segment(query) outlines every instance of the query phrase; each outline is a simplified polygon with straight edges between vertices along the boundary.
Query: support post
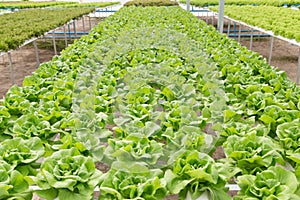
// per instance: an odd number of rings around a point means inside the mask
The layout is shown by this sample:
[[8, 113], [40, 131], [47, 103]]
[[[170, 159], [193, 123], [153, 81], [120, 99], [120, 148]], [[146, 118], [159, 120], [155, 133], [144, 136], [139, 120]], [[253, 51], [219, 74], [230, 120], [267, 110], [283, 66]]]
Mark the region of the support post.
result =
[[55, 36], [55, 30], [53, 30], [52, 34], [53, 44], [54, 50], [54, 54], [57, 55], [56, 43]]
[[212, 12], [212, 26], [214, 26], [214, 12]]
[[85, 32], [85, 20], [84, 22], [85, 16], [83, 16], [82, 19], [83, 32]]
[[268, 63], [271, 64], [272, 54], [273, 48], [274, 38], [272, 35], [270, 38], [270, 49]]
[[238, 37], [238, 41], [240, 44], [241, 34], [241, 23], [239, 23], [239, 28]]
[[69, 39], [71, 37], [70, 28], [70, 23], [68, 23], [68, 29]]
[[221, 33], [223, 33], [224, 15], [224, 0], [219, 0], [219, 4], [218, 17], [218, 23], [217, 30]]
[[234, 22], [233, 25], [234, 33], [235, 37], [234, 37], [236, 40], [236, 31], [237, 33], [236, 26], [236, 22]]
[[77, 35], [76, 28], [76, 23], [74, 19], [73, 23], [73, 27], [75, 36], [75, 39]]
[[296, 82], [297, 86], [299, 84], [299, 80], [300, 76], [299, 78], [300, 74], [300, 47], [299, 49], [298, 61], [298, 65], [296, 77]]
[[91, 31], [91, 17], [89, 15], [89, 28]]
[[206, 22], [208, 25], [208, 11], [205, 13], [207, 14], [206, 17]]
[[35, 53], [37, 65], [36, 67], [38, 68], [40, 64], [39, 55], [37, 44], [35, 39], [33, 42]]
[[11, 57], [11, 52], [9, 52], [7, 53], [10, 67], [11, 78], [12, 84], [15, 84], [15, 77], [13, 65]]
[[250, 38], [250, 50], [252, 50], [253, 44], [253, 31], [254, 31], [251, 27], [251, 31], [250, 35], [251, 33]]
[[66, 28], [64, 24], [64, 33], [65, 47], [69, 46], [68, 45], [66, 32]]
[[186, 7], [187, 11], [190, 11], [190, 0], [186, 0]]
[[228, 24], [227, 33], [229, 37], [230, 32], [231, 22], [232, 21], [228, 19]]

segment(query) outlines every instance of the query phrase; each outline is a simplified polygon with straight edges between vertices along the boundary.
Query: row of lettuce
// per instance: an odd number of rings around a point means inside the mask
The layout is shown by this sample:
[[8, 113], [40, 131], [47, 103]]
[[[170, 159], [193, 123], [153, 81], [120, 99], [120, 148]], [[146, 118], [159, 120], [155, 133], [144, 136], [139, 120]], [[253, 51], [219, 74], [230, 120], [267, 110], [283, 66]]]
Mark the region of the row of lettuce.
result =
[[24, 43], [26, 40], [43, 35], [46, 32], [50, 30], [60, 26], [71, 20], [94, 11], [94, 8], [68, 8], [64, 9], [54, 10], [43, 9], [27, 10], [21, 11], [14, 13], [2, 15], [0, 17], [0, 51], [6, 51], [15, 49]]
[[38, 8], [52, 6], [58, 5], [75, 4], [75, 2], [36, 2], [26, 1], [8, 2], [2, 1], [0, 4], [0, 8], [4, 9], [7, 8], [21, 8], [19, 9], [26, 8]]
[[[100, 199], [161, 199], [170, 194], [179, 194], [180, 199], [190, 196], [193, 200], [207, 192], [215, 199], [230, 199], [227, 193], [226, 183], [238, 183], [241, 189], [234, 199], [299, 199], [300, 161], [299, 147], [300, 129], [300, 89], [286, 77], [285, 73], [271, 67], [262, 57], [223, 35], [218, 34], [213, 27], [207, 25], [179, 7], [125, 7], [94, 28], [88, 36], [84, 36], [51, 61], [43, 64], [30, 77], [24, 78], [23, 87], [12, 86], [3, 100], [0, 109], [0, 199], [18, 198], [23, 199], [31, 199], [33, 192], [46, 199], [91, 199], [95, 188], [100, 187]], [[41, 189], [36, 191], [30, 189], [29, 185], [36, 185]], [[225, 156], [221, 156], [216, 149], [224, 149]]]
[[178, 5], [178, 2], [170, 0], [131, 0], [133, 1], [128, 1], [123, 5], [126, 6], [144, 6], [142, 7], [151, 6], [174, 6]]
[[12, 9], [19, 8], [17, 9], [35, 8], [54, 7], [103, 7], [111, 5], [118, 3], [116, 2], [99, 2], [85, 3], [71, 2], [49, 1], [48, 2], [42, 1], [25, 1], [7, 2], [4, 1], [0, 3], [0, 9]]
[[[300, 17], [300, 12], [297, 10], [288, 9], [269, 6], [225, 6], [225, 15], [237, 20], [242, 21], [251, 25], [259, 27], [268, 30], [272, 31], [275, 35], [279, 35], [290, 39], [294, 39], [298, 42], [300, 42], [300, 23], [299, 25]], [[218, 11], [218, 7], [209, 7], [214, 11]]]
[[[228, 0], [224, 1], [225, 5], [240, 5], [238, 6], [247, 5], [253, 5], [258, 6], [256, 5], [263, 6], [261, 5], [270, 6], [274, 6], [278, 7], [287, 6], [299, 6], [300, 2], [299, 0]], [[195, 0], [191, 0], [191, 4], [202, 7], [209, 6], [214, 6], [219, 4], [219, 0], [203, 0], [199, 1]], [[186, 1], [182, 0], [179, 1], [182, 3], [186, 3]]]

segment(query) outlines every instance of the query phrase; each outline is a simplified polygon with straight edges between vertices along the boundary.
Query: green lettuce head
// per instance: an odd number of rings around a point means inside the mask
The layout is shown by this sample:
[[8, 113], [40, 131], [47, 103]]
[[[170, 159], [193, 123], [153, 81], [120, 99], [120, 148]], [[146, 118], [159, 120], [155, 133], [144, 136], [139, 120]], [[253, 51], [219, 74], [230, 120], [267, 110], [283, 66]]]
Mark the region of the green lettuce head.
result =
[[0, 199], [6, 199], [10, 200], [14, 199], [23, 200], [31, 200], [32, 198], [32, 194], [29, 189], [29, 185], [31, 181], [31, 179], [27, 176], [22, 175], [19, 171], [13, 169], [11, 165], [2, 160], [0, 160]]
[[293, 200], [300, 199], [300, 196], [296, 195], [299, 184], [295, 175], [293, 172], [286, 170], [278, 166], [274, 166], [260, 173], [257, 173], [256, 176], [250, 175], [245, 175], [238, 177], [237, 182], [241, 189], [238, 193], [238, 195], [233, 199], [238, 200], [262, 200], [260, 199], [271, 200], [275, 199], [282, 200]]
[[96, 185], [98, 184], [98, 180], [102, 173], [96, 169], [91, 157], [86, 157], [82, 155], [74, 148], [70, 149], [57, 151], [50, 157], [46, 158], [41, 167], [40, 173], [38, 175], [38, 179], [37, 184], [43, 190], [37, 191], [38, 195], [46, 199], [55, 199], [57, 196], [59, 200], [75, 200], [73, 199], [89, 200], [92, 198]]
[[257, 136], [254, 132], [244, 135], [243, 137], [234, 135], [230, 136], [224, 144], [224, 150], [232, 165], [238, 167], [242, 172], [242, 174], [254, 174], [264, 170], [271, 166], [275, 166], [276, 163], [285, 164], [281, 154], [283, 151], [280, 146], [273, 140], [267, 137], [263, 136]]
[[202, 195], [205, 192], [209, 191], [214, 200], [225, 200], [230, 199], [226, 192], [225, 185], [225, 181], [221, 177], [217, 169], [217, 167], [213, 159], [209, 155], [195, 151], [186, 151], [177, 157], [173, 165], [172, 170], [167, 170], [165, 174], [165, 178], [167, 182], [167, 187], [171, 194], [179, 194], [180, 199], [185, 199], [188, 194], [190, 195], [192, 199], [196, 199]]
[[35, 170], [31, 166], [33, 163], [44, 155], [44, 148], [42, 142], [39, 138], [35, 137], [28, 139], [25, 140], [21, 138], [16, 138], [8, 140], [6, 140], [0, 144], [0, 159], [4, 160], [8, 163], [14, 168], [15, 168], [25, 175], [34, 175], [36, 174]]
[[100, 195], [99, 200], [105, 199], [118, 200], [128, 199], [151, 200], [158, 200], [162, 199], [166, 196], [167, 192], [165, 183], [163, 177], [163, 172], [158, 169], [148, 169], [145, 163], [139, 162], [123, 162], [117, 161], [112, 164], [110, 171], [102, 175], [100, 182]]

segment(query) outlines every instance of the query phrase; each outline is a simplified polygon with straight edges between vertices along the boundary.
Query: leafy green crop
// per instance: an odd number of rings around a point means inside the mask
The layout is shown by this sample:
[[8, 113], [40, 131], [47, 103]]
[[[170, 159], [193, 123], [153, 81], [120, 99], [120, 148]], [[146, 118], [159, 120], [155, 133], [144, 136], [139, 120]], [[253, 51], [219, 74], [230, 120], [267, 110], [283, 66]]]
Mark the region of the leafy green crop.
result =
[[[283, 164], [291, 168], [287, 173], [299, 176], [299, 165], [297, 151], [297, 119], [299, 115], [300, 89], [288, 79], [284, 73], [268, 65], [265, 59], [223, 35], [179, 7], [125, 7], [99, 24], [88, 35], [83, 37], [49, 62], [41, 65], [32, 75], [24, 80], [23, 87], [13, 86], [1, 102], [0, 113], [0, 141], [12, 149], [9, 154], [18, 157], [4, 170], [10, 176], [12, 170], [19, 171], [20, 167], [29, 166], [39, 171], [37, 176], [33, 175], [34, 170], [21, 174], [24, 178], [26, 187], [19, 191], [5, 190], [8, 197], [27, 194], [29, 185], [38, 185], [41, 189], [37, 194], [48, 199], [74, 199], [78, 198], [91, 199], [95, 188], [100, 187], [100, 199], [161, 199], [170, 194], [177, 194], [183, 199], [187, 196], [194, 199], [207, 194], [216, 199], [228, 199], [226, 182], [234, 182], [241, 177], [255, 177], [251, 174], [262, 174], [273, 170], [274, 165]], [[29, 142], [22, 148], [16, 148], [12, 141]], [[258, 183], [255, 190], [265, 192], [265, 184]], [[29, 151], [29, 146], [36, 141], [37, 147]], [[5, 177], [4, 189], [11, 187]], [[274, 180], [284, 172], [277, 170]], [[296, 139], [291, 143], [289, 137]], [[18, 167], [12, 169], [16, 162]]]
[[29, 184], [33, 181], [27, 176], [22, 175], [19, 171], [13, 169], [11, 165], [2, 160], [0, 160], [0, 199], [13, 199], [28, 200], [32, 199], [32, 194], [29, 189]]
[[70, 20], [91, 12], [94, 9], [90, 8], [81, 8], [79, 9], [73, 8], [69, 9], [49, 10], [44, 9], [28, 10], [18, 12], [8, 15], [4, 15], [0, 16], [0, 39], [0, 51], [6, 51], [11, 49], [15, 49], [27, 40], [33, 37], [37, 37], [42, 35], [46, 32], [52, 29], [64, 24]]
[[[298, 42], [300, 42], [300, 27], [298, 24], [300, 17], [299, 11], [290, 9], [273, 7], [271, 6], [226, 6], [225, 11], [225, 15], [226, 15], [234, 19], [242, 21], [254, 26], [260, 27], [266, 30], [271, 30], [275, 35], [279, 35], [290, 39], [294, 39]], [[215, 11], [217, 10], [217, 7], [210, 8]]]
[[104, 154], [109, 157], [113, 160], [117, 159], [118, 160], [125, 162], [137, 161], [141, 161], [146, 163], [151, 166], [152, 165], [156, 164], [158, 160], [163, 154], [162, 143], [159, 143], [154, 140], [150, 140], [146, 137], [141, 137], [141, 135], [135, 134], [137, 135], [132, 134], [127, 137], [119, 141], [120, 140], [114, 140], [112, 139], [108, 141], [108, 146], [105, 151]]
[[46, 158], [41, 167], [40, 172], [37, 177], [37, 184], [42, 190], [36, 191], [40, 196], [46, 199], [53, 199], [57, 197], [62, 200], [65, 199], [90, 199], [101, 175], [99, 171], [95, 169], [95, 165], [90, 157], [85, 157], [79, 153], [76, 149], [72, 149], [62, 150], [56, 152], [52, 155], [50, 157]]
[[16, 138], [8, 140], [6, 140], [1, 143], [0, 150], [0, 160], [3, 160], [10, 164], [12, 168], [17, 170], [21, 173], [25, 175], [36, 175], [37, 172], [35, 170], [31, 164], [32, 164], [44, 155], [44, 148], [42, 143], [40, 139], [36, 137], [33, 137], [27, 140], [24, 140], [20, 138]]
[[298, 199], [300, 198], [298, 190], [299, 184], [296, 177], [293, 173], [278, 166], [274, 166], [260, 173], [256, 174], [256, 176], [250, 175], [246, 175], [238, 177], [238, 184], [242, 190], [238, 194], [234, 199], [238, 200], [239, 199], [291, 199]]
[[[260, 5], [275, 6], [280, 7], [286, 5], [290, 6], [299, 4], [300, 3], [299, 0], [227, 0], [223, 2], [226, 4], [224, 5], [237, 5], [241, 6], [242, 5]], [[191, 3], [192, 5], [201, 6], [201, 7], [206, 6], [212, 6], [217, 5], [219, 4], [219, 0], [214, 0], [198, 1], [192, 0]], [[182, 3], [186, 3], [186, 1], [182, 0], [179, 1]]]
[[2, 1], [0, 4], [0, 8], [17, 8], [21, 9], [26, 8], [37, 8], [53, 6], [59, 5], [76, 4], [75, 2], [33, 2], [29, 1], [15, 2], [8, 2]]
[[150, 0], [144, 1], [136, 0], [132, 0], [134, 1], [129, 1], [124, 4], [124, 6], [173, 6], [178, 5], [178, 3], [173, 1], [165, 0]]
[[148, 169], [143, 163], [126, 161], [127, 162], [121, 162], [117, 161], [112, 164], [110, 171], [102, 175], [100, 179], [100, 194], [99, 199], [119, 199], [117, 200], [126, 199], [133, 199], [150, 200], [163, 199], [167, 193], [165, 182], [163, 178], [163, 171], [156, 169]]
[[282, 158], [283, 151], [278, 144], [271, 140], [270, 138], [262, 136], [256, 136], [254, 132], [251, 134], [247, 134], [243, 136], [239, 136], [233, 135], [227, 138], [227, 140], [224, 144], [224, 150], [228, 158], [232, 160], [232, 164], [237, 166], [245, 174], [254, 174], [265, 170], [271, 166], [274, 166], [277, 162], [284, 165], [283, 156]]
[[175, 159], [172, 170], [167, 170], [165, 174], [165, 178], [167, 182], [167, 187], [169, 191], [173, 194], [179, 193], [180, 199], [185, 199], [188, 192], [190, 192], [193, 200], [201, 195], [204, 191], [209, 191], [213, 199], [219, 200], [224, 199], [231, 199], [226, 193], [224, 188], [225, 186], [225, 182], [220, 176], [216, 167], [213, 159], [206, 154], [195, 151], [187, 151], [177, 155]]
[[280, 142], [285, 149], [288, 150], [296, 151], [298, 148], [300, 143], [299, 142], [299, 134], [300, 126], [299, 119], [295, 119], [295, 120], [284, 123], [278, 126], [276, 132]]

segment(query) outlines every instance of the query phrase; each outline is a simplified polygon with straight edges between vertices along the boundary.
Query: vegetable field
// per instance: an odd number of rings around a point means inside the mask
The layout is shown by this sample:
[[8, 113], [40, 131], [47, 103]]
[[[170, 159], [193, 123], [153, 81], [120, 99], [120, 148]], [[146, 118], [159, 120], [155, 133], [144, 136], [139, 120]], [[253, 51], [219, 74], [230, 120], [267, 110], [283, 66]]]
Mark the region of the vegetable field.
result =
[[61, 8], [62, 7], [64, 8], [69, 7], [67, 8], [74, 7], [84, 7], [82, 8], [89, 7], [104, 7], [120, 3], [116, 1], [114, 2], [98, 2], [82, 3], [77, 3], [75, 2], [67, 4], [61, 4], [53, 6], [53, 7], [57, 8]]
[[33, 2], [29, 1], [15, 2], [2, 2], [4, 1], [0, 2], [0, 8], [17, 8], [21, 9], [28, 8], [39, 8], [53, 6], [61, 5], [72, 4], [77, 4], [74, 2]]
[[[300, 23], [299, 25], [300, 17], [300, 13], [298, 10], [294, 10], [269, 6], [226, 6], [225, 11], [225, 15], [226, 15], [234, 19], [242, 21], [254, 26], [260, 27], [266, 30], [271, 30], [274, 34], [283, 36], [284, 38], [294, 39], [298, 42], [300, 42]], [[219, 7], [210, 7], [211, 10], [217, 11]]]
[[[286, 5], [287, 6], [296, 6], [300, 4], [300, 1], [298, 0], [227, 0], [223, 2], [226, 4], [224, 5], [257, 5], [261, 6], [263, 5], [268, 6], [272, 6], [281, 7]], [[190, 0], [191, 4], [194, 5], [203, 7], [204, 6], [212, 6], [217, 5], [219, 4], [219, 0], [203, 0], [199, 1], [195, 0]], [[182, 3], [186, 3], [186, 1], [182, 0], [179, 1]]]
[[36, 8], [40, 8], [49, 7], [53, 8], [62, 7], [66, 8], [67, 7], [105, 7], [111, 5], [117, 4], [119, 2], [99, 2], [87, 3], [67, 2], [39, 2], [27, 1], [23, 1], [21, 2], [0, 2], [0, 9], [14, 9], [16, 8], [21, 9], [25, 9], [30, 8], [28, 9]]
[[[54, 57], [52, 61], [43, 64], [30, 77], [26, 77], [22, 87], [13, 86], [0, 104], [0, 199], [18, 198], [23, 199], [31, 199], [34, 192], [43, 198], [64, 200], [83, 199], [92, 199], [95, 188], [100, 190], [99, 199], [139, 199], [152, 200], [163, 199], [170, 194], [178, 194], [178, 199], [184, 199], [188, 196], [193, 199], [206, 194], [217, 200], [232, 199], [227, 193], [226, 183], [237, 183], [241, 189], [234, 199], [299, 199], [300, 161], [299, 147], [300, 89], [286, 77], [285, 73], [268, 65], [265, 59], [223, 35], [179, 7], [125, 7], [94, 28], [90, 33], [70, 46], [59, 56]], [[216, 153], [218, 148], [224, 155]]]
[[62, 25], [71, 20], [93, 11], [93, 8], [74, 8], [70, 9], [50, 10], [43, 9], [27, 10], [18, 12], [7, 15], [0, 16], [0, 51], [6, 51], [17, 48], [27, 40], [33, 37], [37, 37], [42, 35], [46, 32], [52, 29]]

